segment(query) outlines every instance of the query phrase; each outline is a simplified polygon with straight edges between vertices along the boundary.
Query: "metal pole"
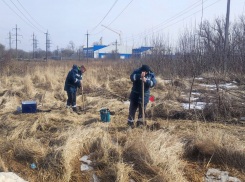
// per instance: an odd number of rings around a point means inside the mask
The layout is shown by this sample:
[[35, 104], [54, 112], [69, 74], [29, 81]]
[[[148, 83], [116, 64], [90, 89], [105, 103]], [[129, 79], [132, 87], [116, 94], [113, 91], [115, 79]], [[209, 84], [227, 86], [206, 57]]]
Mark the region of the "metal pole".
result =
[[145, 119], [144, 106], [144, 83], [142, 79], [142, 115], [143, 125], [145, 124], [144, 121], [145, 123]]
[[227, 68], [227, 54], [228, 56], [227, 52], [229, 40], [228, 35], [229, 28], [229, 24], [230, 8], [230, 0], [227, 0], [227, 8], [226, 19], [225, 34], [225, 39], [224, 54], [224, 72], [226, 72]]
[[47, 30], [46, 37], [46, 62], [47, 60], [47, 53], [48, 41], [47, 43], [48, 36], [48, 32]]
[[80, 51], [81, 49], [79, 47], [79, 62], [80, 60]]
[[87, 34], [87, 64], [88, 62], [88, 34], [89, 36], [88, 32], [88, 30], [86, 36]]
[[11, 32], [9, 32], [9, 47], [11, 51]]
[[83, 107], [83, 110], [85, 110], [84, 98], [83, 89], [82, 92], [82, 99], [83, 105], [82, 103]]
[[33, 60], [34, 58], [34, 49], [35, 45], [34, 38], [34, 32], [33, 35]]
[[17, 46], [17, 23], [16, 25], [16, 59], [18, 59], [18, 55]]

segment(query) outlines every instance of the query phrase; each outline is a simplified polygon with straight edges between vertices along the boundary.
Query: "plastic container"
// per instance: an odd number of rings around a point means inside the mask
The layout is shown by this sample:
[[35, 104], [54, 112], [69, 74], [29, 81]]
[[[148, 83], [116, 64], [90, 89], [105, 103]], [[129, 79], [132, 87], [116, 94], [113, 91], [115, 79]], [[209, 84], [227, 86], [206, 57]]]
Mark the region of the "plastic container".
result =
[[108, 109], [101, 109], [100, 111], [101, 121], [104, 122], [110, 122], [110, 110]]
[[24, 101], [20, 104], [22, 104], [22, 113], [36, 113], [37, 111], [37, 102], [35, 101]]
[[36, 166], [33, 162], [31, 165], [32, 170], [33, 169], [37, 168], [36, 167]]

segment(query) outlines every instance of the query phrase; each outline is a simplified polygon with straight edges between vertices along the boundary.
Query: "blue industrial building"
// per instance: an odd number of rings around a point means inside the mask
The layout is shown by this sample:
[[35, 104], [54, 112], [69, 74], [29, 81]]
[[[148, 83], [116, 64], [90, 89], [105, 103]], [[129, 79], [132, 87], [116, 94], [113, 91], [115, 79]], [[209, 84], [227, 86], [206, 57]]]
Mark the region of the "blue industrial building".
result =
[[154, 47], [139, 47], [141, 48], [137, 48], [132, 50], [132, 54], [134, 58], [141, 58], [142, 57], [142, 53], [146, 53], [146, 55], [150, 55], [148, 54], [150, 53], [147, 54], [146, 50], [147, 51], [153, 48]]
[[105, 45], [94, 45], [93, 47], [83, 48], [83, 53], [84, 57], [87, 57], [87, 52], [88, 54], [88, 58], [94, 58], [94, 52], [105, 47], [108, 47]]
[[106, 45], [93, 45], [95, 46], [86, 48], [88, 47], [83, 48], [83, 56], [86, 57], [88, 53], [88, 58], [110, 58], [114, 56], [116, 52], [118, 54], [120, 59], [128, 59], [132, 57], [135, 58], [140, 58], [151, 54], [151, 52], [150, 50], [154, 47], [142, 47], [134, 49], [130, 46], [126, 46]]

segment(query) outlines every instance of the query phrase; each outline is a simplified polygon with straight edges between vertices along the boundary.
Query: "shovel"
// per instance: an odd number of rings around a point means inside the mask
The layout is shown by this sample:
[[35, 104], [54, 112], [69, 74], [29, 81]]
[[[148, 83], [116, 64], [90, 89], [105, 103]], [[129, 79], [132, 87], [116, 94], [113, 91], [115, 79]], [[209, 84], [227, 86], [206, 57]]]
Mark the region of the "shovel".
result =
[[143, 125], [145, 123], [145, 119], [144, 106], [144, 83], [142, 79], [142, 115]]
[[83, 89], [82, 92], [82, 110], [85, 110], [84, 98]]

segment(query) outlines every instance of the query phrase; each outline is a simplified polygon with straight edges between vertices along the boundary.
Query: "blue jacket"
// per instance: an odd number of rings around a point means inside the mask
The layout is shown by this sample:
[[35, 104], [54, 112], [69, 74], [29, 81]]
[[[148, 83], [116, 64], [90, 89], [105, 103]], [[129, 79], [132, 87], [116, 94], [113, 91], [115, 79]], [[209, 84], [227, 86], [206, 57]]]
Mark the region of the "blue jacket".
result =
[[[142, 103], [142, 87], [141, 72], [141, 68], [137, 69], [136, 68], [132, 74], [131, 74], [130, 78], [133, 83], [133, 85], [130, 96], [130, 100], [131, 100], [135, 102]], [[150, 92], [150, 88], [154, 87], [156, 83], [155, 76], [153, 72], [149, 71], [147, 75], [145, 76], [146, 80], [146, 81], [144, 84], [144, 102], [146, 105], [149, 101]]]
[[77, 87], [80, 88], [81, 88], [81, 84], [80, 81], [82, 78], [82, 74], [77, 65], [73, 65], [73, 69], [69, 72], [66, 78], [64, 90], [68, 92], [76, 93], [75, 92], [77, 91]]

